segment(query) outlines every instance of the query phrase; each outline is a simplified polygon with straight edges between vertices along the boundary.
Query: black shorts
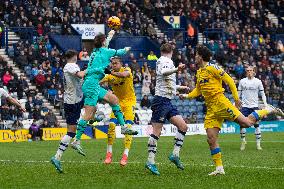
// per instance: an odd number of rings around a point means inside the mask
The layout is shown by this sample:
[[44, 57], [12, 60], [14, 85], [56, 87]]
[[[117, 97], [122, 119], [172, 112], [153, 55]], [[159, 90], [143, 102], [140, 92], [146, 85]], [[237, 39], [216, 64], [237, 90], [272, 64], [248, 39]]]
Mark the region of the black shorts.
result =
[[178, 115], [179, 115], [179, 113], [176, 107], [172, 105], [171, 100], [165, 97], [158, 96], [154, 96], [152, 103], [151, 110], [152, 108], [152, 115], [151, 122], [156, 123], [165, 123], [166, 119], [168, 120], [172, 117]]
[[260, 109], [257, 107], [252, 108], [242, 107], [241, 109], [241, 113], [245, 116], [247, 117], [253, 112], [256, 110]]
[[83, 108], [84, 104], [84, 100], [81, 101], [75, 104], [70, 104], [64, 103], [64, 110], [65, 114], [66, 122], [68, 125], [76, 125], [78, 120], [80, 117], [81, 109]]

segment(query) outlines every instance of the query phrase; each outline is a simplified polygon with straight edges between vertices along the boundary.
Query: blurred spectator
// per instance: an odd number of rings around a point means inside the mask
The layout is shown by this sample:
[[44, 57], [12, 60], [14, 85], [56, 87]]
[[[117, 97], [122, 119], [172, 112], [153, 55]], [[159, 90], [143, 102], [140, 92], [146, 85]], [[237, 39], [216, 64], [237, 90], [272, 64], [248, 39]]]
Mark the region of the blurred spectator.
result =
[[153, 51], [150, 51], [149, 55], [147, 57], [148, 62], [149, 61], [153, 61], [158, 60], [157, 56], [155, 55]]
[[151, 78], [149, 78], [150, 76], [145, 74], [143, 81], [142, 88], [142, 96], [146, 95], [147, 97], [150, 93], [150, 90]]
[[13, 124], [12, 125], [12, 126], [11, 130], [15, 130], [15, 131], [23, 128], [23, 125], [21, 121], [19, 120], [15, 120]]
[[10, 81], [12, 76], [11, 75], [9, 72], [10, 71], [6, 71], [2, 78], [3, 83], [6, 87], [8, 85], [9, 81]]
[[55, 127], [58, 121], [55, 115], [52, 111], [53, 110], [49, 110], [49, 111], [45, 117], [44, 120], [48, 122], [48, 126], [51, 127]]
[[[34, 106], [33, 102], [33, 98], [30, 96], [29, 95], [27, 102], [25, 104], [25, 110], [26, 108], [27, 112], [31, 112], [32, 111]], [[32, 117], [31, 115], [30, 119]]]
[[150, 108], [151, 104], [150, 100], [149, 100], [147, 95], [144, 95], [142, 100], [141, 101], [141, 105], [140, 103], [141, 108], [146, 109]]
[[31, 139], [34, 141], [37, 140], [37, 137], [40, 137], [40, 129], [36, 122], [36, 120], [34, 119], [32, 124], [31, 125], [29, 129], [29, 134], [31, 135]]
[[48, 125], [48, 121], [46, 120], [44, 120], [42, 124], [41, 126], [40, 124], [40, 128], [49, 128], [51, 126]]
[[42, 70], [39, 70], [38, 74], [35, 76], [35, 80], [36, 86], [40, 89], [38, 90], [42, 91], [44, 84], [46, 80], [45, 76], [44, 75]]
[[35, 106], [32, 112], [32, 118], [36, 120], [38, 120], [42, 119], [40, 107], [38, 106], [39, 105]]

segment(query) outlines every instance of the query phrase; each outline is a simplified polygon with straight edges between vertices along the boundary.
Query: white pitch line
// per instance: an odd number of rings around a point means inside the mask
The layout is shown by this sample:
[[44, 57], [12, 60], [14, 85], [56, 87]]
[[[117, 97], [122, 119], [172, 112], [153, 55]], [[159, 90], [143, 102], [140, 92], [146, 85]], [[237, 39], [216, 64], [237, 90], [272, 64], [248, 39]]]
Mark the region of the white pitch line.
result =
[[[254, 166], [236, 165], [225, 165], [225, 167], [236, 168], [253, 169], [257, 169], [276, 170], [284, 170], [284, 167], [274, 167], [260, 166], [252, 167]], [[50, 163], [50, 161], [43, 160], [39, 160], [35, 161], [36, 160], [0, 160], [0, 164], [1, 162], [4, 163]], [[103, 162], [89, 161], [62, 161], [62, 163], [73, 163], [90, 164], [103, 164]], [[214, 167], [214, 165], [202, 164], [198, 164], [184, 163], [185, 166], [193, 166], [210, 167]], [[143, 162], [131, 161], [133, 162], [128, 162], [128, 164], [146, 164]], [[163, 165], [167, 164], [168, 165], [170, 163], [155, 163], [158, 165]], [[120, 164], [120, 162], [111, 162], [114, 164]]]

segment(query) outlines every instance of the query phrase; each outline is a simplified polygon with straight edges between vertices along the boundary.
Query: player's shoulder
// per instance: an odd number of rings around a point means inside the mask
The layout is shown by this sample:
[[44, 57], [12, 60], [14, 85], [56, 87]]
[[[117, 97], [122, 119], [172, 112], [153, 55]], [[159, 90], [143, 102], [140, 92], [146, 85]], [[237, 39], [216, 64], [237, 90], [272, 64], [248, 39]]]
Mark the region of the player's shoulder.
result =
[[121, 71], [122, 69], [122, 73], [123, 71], [127, 71], [131, 73], [131, 68], [129, 67], [122, 67]]
[[215, 62], [217, 61], [212, 61], [214, 60], [210, 61], [209, 61], [206, 67], [207, 70], [218, 70], [223, 69]]
[[64, 67], [63, 69], [67, 71], [73, 69], [79, 69], [79, 66], [75, 63], [67, 63]]
[[245, 76], [245, 78], [243, 78], [239, 81], [241, 82], [239, 83], [244, 82], [248, 80]]
[[163, 64], [172, 63], [173, 65], [173, 61], [169, 58], [164, 56], [162, 56], [156, 61]]

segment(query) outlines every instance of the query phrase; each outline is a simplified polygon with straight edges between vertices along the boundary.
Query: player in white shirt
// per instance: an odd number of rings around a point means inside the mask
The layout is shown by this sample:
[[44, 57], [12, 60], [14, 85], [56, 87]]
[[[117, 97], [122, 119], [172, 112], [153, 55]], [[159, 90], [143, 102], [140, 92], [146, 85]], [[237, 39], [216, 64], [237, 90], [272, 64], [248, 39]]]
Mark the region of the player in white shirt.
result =
[[[258, 110], [259, 104], [259, 92], [261, 95], [261, 97], [265, 107], [267, 106], [267, 103], [262, 82], [258, 79], [253, 76], [255, 76], [255, 72], [253, 66], [249, 66], [246, 70], [247, 77], [240, 80], [238, 88], [239, 95], [242, 101], [242, 107], [241, 111], [244, 116], [248, 116], [250, 114], [255, 110]], [[255, 127], [256, 145], [256, 146], [258, 150], [262, 150], [260, 143], [261, 141], [261, 131], [258, 122], [253, 126]], [[245, 134], [246, 136], [246, 129], [241, 127], [240, 136], [241, 134], [241, 145], [240, 150], [244, 150], [246, 145]]]
[[67, 58], [67, 63], [63, 69], [64, 75], [64, 111], [66, 119], [67, 127], [67, 133], [61, 140], [57, 151], [54, 157], [51, 158], [51, 162], [60, 173], [63, 172], [60, 161], [62, 156], [64, 152], [67, 148], [72, 138], [74, 138], [76, 134], [76, 129], [77, 121], [80, 117], [81, 110], [83, 107], [83, 102], [82, 83], [82, 79], [86, 73], [80, 70], [79, 66], [76, 64], [77, 60], [77, 52], [74, 50], [68, 50], [65, 54], [66, 60]]
[[25, 112], [26, 110], [25, 108], [21, 106], [20, 102], [16, 99], [11, 97], [7, 91], [5, 89], [1, 88], [0, 89], [0, 104], [1, 106], [1, 101], [2, 97], [6, 98], [7, 100], [8, 101], [19, 108], [22, 112]]
[[151, 171], [154, 175], [160, 175], [155, 163], [155, 155], [157, 151], [157, 142], [160, 136], [163, 125], [167, 119], [174, 125], [178, 128], [175, 138], [174, 148], [173, 152], [169, 155], [169, 160], [176, 165], [179, 169], [183, 170], [184, 167], [179, 157], [179, 153], [182, 146], [185, 135], [187, 131], [187, 126], [185, 122], [179, 113], [175, 106], [172, 105], [171, 100], [176, 94], [176, 90], [188, 89], [188, 87], [176, 85], [176, 73], [180, 70], [184, 69], [186, 65], [181, 64], [176, 68], [173, 63], [172, 59], [173, 48], [171, 44], [167, 43], [162, 45], [160, 49], [161, 53], [161, 57], [157, 60], [156, 67], [156, 83], [155, 94], [154, 98], [152, 102], [152, 118], [151, 120], [153, 128], [153, 132], [150, 136], [148, 143], [148, 159], [145, 167]]

